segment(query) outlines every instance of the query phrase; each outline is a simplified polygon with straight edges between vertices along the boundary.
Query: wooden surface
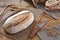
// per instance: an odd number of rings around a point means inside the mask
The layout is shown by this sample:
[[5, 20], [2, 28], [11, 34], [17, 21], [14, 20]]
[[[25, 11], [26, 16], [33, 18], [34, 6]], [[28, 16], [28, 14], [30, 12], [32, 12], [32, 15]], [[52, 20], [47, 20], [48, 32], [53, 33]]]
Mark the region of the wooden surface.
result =
[[[16, 34], [12, 35], [5, 33], [1, 30], [0, 29], [0, 34], [1, 33], [10, 37], [16, 40], [27, 40], [27, 39], [29, 35], [33, 29], [33, 27], [36, 27], [34, 25], [36, 24], [34, 24], [37, 20], [38, 21], [41, 17], [41, 16], [44, 12], [42, 10], [33, 8], [28, 8], [27, 10], [31, 11], [34, 15], [35, 19], [36, 20], [32, 24], [31, 26], [24, 30]], [[42, 18], [44, 19], [40, 19], [43, 20], [46, 18], [49, 19], [49, 23], [47, 24], [46, 24], [45, 28], [46, 28], [50, 26], [55, 25], [60, 23], [60, 19], [54, 20], [55, 19], [51, 19], [51, 17], [46, 15]], [[11, 15], [15, 13], [12, 12], [10, 11], [6, 11], [8, 12], [4, 12], [6, 13], [4, 14], [2, 19], [4, 21], [1, 22], [4, 22], [5, 19], [6, 21], [6, 17], [7, 18]], [[40, 38], [36, 35], [31, 39], [34, 40], [40, 40]], [[3, 24], [1, 24], [0, 27], [2, 27]], [[40, 23], [42, 21], [38, 22]], [[2, 29], [4, 28], [0, 28], [1, 29]], [[7, 15], [8, 16], [6, 16], [6, 15]], [[47, 17], [48, 17], [49, 18], [47, 18]]]
[[[31, 23], [33, 24], [26, 29], [16, 34], [12, 35], [8, 34], [5, 32], [4, 33], [4, 29], [2, 32], [3, 27], [2, 29], [3, 24], [0, 24], [0, 30], [1, 28], [0, 33], [1, 33], [12, 38], [16, 40], [27, 40], [28, 37], [33, 29], [34, 28], [32, 27], [37, 28], [34, 26], [36, 21], [38, 21], [41, 17], [41, 16], [44, 12], [42, 10], [33, 8], [28, 8], [27, 10], [31, 11], [34, 15], [35, 19], [34, 23]], [[46, 16], [46, 18], [50, 20], [48, 23], [48, 25], [47, 23], [44, 29], [49, 27], [50, 26], [55, 25], [60, 23], [60, 19], [55, 20], [53, 19], [49, 19], [52, 17], [47, 18], [46, 14], [45, 16], [43, 19], [40, 20], [43, 20], [45, 19]], [[6, 13], [4, 14], [2, 19], [2, 23], [4, 23], [4, 22], [7, 18], [13, 14], [15, 13], [11, 11], [6, 11], [8, 12], [4, 12]], [[40, 38], [36, 35], [30, 40], [40, 40]], [[42, 21], [38, 22], [40, 23]]]
[[[37, 21], [41, 18], [41, 16], [44, 12], [42, 10], [33, 8], [28, 8], [30, 9], [26, 9], [30, 11], [34, 14], [35, 20], [33, 24], [32, 22], [32, 25], [26, 29], [16, 34], [12, 35], [5, 33], [1, 30], [0, 29], [0, 33], [1, 33], [10, 37], [16, 40], [27, 40], [28, 37], [33, 29], [33, 27], [36, 28], [37, 26], [36, 27], [34, 26], [36, 21]], [[50, 26], [55, 25], [60, 23], [60, 19], [55, 20], [53, 19], [49, 16], [45, 14], [43, 15], [41, 20], [43, 21], [43, 20], [47, 18], [49, 20], [48, 24], [46, 24], [45, 28], [48, 28]], [[10, 16], [9, 15], [15, 14], [13, 12], [9, 11], [8, 11], [6, 12], [5, 13], [2, 19], [3, 20], [7, 20], [5, 19]], [[31, 39], [34, 40], [40, 40], [40, 38], [36, 35]], [[38, 22], [40, 25], [41, 22], [42, 21], [39, 22]], [[1, 27], [3, 26], [1, 25], [0, 25]], [[0, 28], [1, 29], [2, 29], [4, 28]], [[6, 16], [7, 14], [8, 16]], [[4, 18], [5, 16], [6, 18]], [[38, 16], [37, 17], [37, 15], [38, 15]], [[44, 15], [45, 15], [45, 16], [44, 17]], [[2, 21], [2, 22], [3, 22], [4, 21]]]
[[40, 38], [36, 35], [31, 39], [29, 40], [40, 40]]

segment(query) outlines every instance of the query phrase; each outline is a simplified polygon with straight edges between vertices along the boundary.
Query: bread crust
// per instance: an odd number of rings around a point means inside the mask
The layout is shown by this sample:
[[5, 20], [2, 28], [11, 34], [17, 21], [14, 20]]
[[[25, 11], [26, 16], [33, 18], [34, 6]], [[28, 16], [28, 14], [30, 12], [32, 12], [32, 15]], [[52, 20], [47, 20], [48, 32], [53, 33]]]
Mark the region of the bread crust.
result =
[[34, 17], [33, 14], [29, 11], [24, 11], [20, 12], [8, 18], [5, 22], [3, 26], [6, 32], [10, 34], [14, 34], [25, 29], [30, 25], [32, 25], [30, 24], [34, 21]]
[[[46, 1], [45, 5], [45, 9], [50, 10], [60, 10], [60, 0], [50, 3], [48, 2], [50, 1]], [[50, 0], [52, 1], [54, 0]]]

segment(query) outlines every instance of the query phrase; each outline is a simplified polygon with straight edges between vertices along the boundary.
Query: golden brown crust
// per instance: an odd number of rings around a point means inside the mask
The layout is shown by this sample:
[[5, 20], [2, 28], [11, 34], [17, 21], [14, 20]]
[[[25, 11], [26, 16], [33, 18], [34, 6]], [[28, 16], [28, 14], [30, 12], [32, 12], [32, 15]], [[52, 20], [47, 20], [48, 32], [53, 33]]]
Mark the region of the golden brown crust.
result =
[[8, 26], [10, 26], [5, 29], [10, 29], [12, 27], [16, 27], [14, 26], [20, 25], [24, 23], [29, 20], [31, 16], [28, 15], [31, 15], [30, 12], [26, 12], [26, 13], [19, 15], [13, 18], [13, 19]]

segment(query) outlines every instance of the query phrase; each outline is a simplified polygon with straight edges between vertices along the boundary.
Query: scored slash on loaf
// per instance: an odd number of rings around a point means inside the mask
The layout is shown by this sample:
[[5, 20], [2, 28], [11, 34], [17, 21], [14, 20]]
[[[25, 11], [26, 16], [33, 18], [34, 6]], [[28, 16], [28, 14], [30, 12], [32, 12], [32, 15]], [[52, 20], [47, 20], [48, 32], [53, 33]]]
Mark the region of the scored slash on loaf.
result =
[[3, 26], [5, 31], [10, 34], [14, 34], [19, 32], [20, 31], [21, 31], [25, 29], [30, 25], [31, 25], [34, 20], [34, 14], [33, 16], [32, 12], [25, 10], [20, 12], [19, 12], [13, 15], [6, 20]]

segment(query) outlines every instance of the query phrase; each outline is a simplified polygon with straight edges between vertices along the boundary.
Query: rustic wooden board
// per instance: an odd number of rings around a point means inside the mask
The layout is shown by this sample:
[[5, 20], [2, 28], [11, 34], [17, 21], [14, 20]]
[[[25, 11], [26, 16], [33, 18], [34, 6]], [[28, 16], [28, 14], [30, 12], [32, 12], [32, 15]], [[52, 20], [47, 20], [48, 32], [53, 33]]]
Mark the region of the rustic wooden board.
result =
[[[2, 19], [0, 20], [2, 20], [2, 24], [0, 24], [0, 33], [2, 33], [3, 34], [16, 40], [27, 40], [27, 39], [29, 35], [33, 29], [33, 27], [36, 27], [34, 26], [36, 21], [39, 21], [37, 20], [41, 18], [40, 17], [44, 12], [42, 10], [33, 8], [28, 8], [27, 10], [31, 11], [34, 15], [35, 19], [34, 23], [31, 23], [33, 24], [26, 29], [16, 34], [12, 35], [5, 33], [2, 26], [4, 22], [10, 15], [14, 14], [14, 12], [10, 11], [5, 12], [5, 14], [4, 14]], [[57, 25], [55, 24], [60, 23], [60, 19], [56, 20], [52, 20], [44, 27], [46, 28], [51, 25]], [[40, 38], [36, 35], [31, 39], [34, 40], [40, 40]], [[0, 9], [1, 9], [1, 8], [0, 7]], [[43, 20], [44, 20], [44, 19], [43, 18]], [[51, 22], [52, 22], [52, 23], [51, 24]], [[48, 24], [49, 24], [49, 25], [48, 26]]]

